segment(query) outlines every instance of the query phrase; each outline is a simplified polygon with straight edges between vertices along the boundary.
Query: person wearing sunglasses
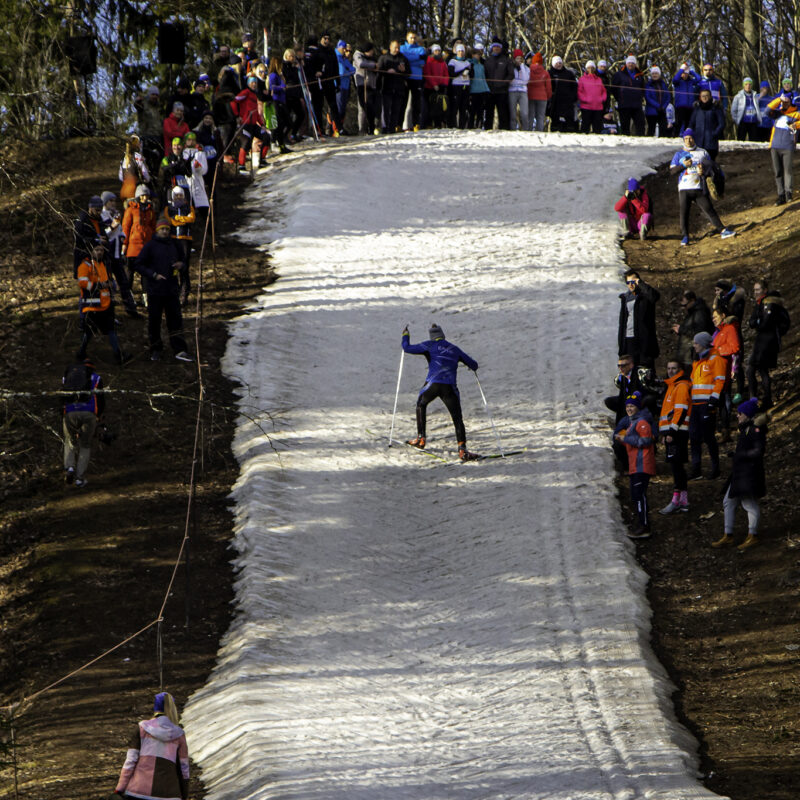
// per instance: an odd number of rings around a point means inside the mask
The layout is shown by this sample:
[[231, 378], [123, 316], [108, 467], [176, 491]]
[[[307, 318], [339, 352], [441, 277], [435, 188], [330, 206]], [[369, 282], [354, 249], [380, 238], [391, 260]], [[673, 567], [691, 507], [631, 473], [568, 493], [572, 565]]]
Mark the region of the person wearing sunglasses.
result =
[[660, 351], [656, 333], [655, 306], [660, 297], [659, 291], [641, 279], [637, 271], [630, 269], [625, 273], [626, 291], [618, 295], [621, 301], [618, 335], [618, 355], [631, 354], [636, 365], [653, 369]]

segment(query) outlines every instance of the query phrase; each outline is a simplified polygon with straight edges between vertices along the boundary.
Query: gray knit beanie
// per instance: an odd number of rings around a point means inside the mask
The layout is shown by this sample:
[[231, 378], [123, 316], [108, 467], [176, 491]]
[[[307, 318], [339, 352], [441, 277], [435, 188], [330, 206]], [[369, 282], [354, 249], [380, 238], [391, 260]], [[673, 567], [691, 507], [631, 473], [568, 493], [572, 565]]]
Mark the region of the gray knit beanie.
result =
[[445, 339], [444, 333], [440, 326], [434, 322], [430, 327], [429, 332], [429, 336], [430, 340]]

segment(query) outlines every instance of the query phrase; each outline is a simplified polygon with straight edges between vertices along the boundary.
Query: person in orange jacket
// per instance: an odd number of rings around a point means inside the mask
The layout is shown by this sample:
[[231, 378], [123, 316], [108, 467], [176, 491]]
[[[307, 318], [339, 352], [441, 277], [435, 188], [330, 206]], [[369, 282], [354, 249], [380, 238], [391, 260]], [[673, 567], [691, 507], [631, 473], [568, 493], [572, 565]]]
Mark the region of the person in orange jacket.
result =
[[111, 284], [104, 261], [105, 247], [99, 240], [93, 247], [89, 257], [85, 258], [78, 266], [77, 275], [80, 294], [79, 300], [80, 328], [82, 332], [82, 340], [75, 359], [80, 362], [86, 359], [88, 344], [96, 332], [107, 336], [117, 363], [121, 364], [125, 359], [116, 334]]
[[667, 377], [664, 382], [666, 389], [662, 403], [659, 425], [659, 433], [666, 446], [666, 460], [672, 469], [673, 479], [673, 492], [671, 502], [658, 512], [665, 515], [677, 512], [687, 512], [689, 508], [688, 499], [688, 478], [685, 467], [688, 460], [688, 441], [689, 421], [691, 410], [691, 382], [681, 363], [674, 359], [667, 363]]
[[726, 380], [727, 368], [724, 358], [716, 353], [712, 346], [712, 335], [706, 332], [700, 332], [694, 336], [693, 345], [699, 359], [694, 363], [691, 376], [692, 382], [691, 398], [692, 402], [689, 426], [689, 433], [692, 469], [688, 479], [694, 480], [702, 477], [701, 469], [702, 443], [707, 445], [711, 462], [711, 472], [709, 477], [713, 479], [719, 477], [719, 450], [715, 435], [717, 411]]
[[650, 536], [650, 528], [648, 512], [647, 491], [650, 477], [656, 474], [655, 451], [652, 414], [642, 405], [642, 393], [635, 392], [626, 398], [626, 417], [619, 422], [615, 431], [615, 439], [624, 445], [628, 454], [628, 460], [631, 496], [639, 523], [627, 535], [631, 538], [646, 538]]
[[730, 431], [732, 376], [741, 370], [741, 340], [739, 320], [733, 315], [726, 317], [723, 311], [715, 308], [711, 315], [716, 329], [712, 335], [712, 342], [715, 352], [726, 360], [726, 379], [720, 402], [719, 410], [722, 441], [730, 441]]

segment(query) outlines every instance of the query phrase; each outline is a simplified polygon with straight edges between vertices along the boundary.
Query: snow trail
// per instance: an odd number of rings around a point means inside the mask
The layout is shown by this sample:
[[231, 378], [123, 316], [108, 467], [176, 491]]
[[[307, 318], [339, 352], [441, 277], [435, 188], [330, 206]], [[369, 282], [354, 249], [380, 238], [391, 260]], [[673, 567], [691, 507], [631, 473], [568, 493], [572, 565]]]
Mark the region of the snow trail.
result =
[[[291, 166], [250, 190], [251, 202], [272, 205], [279, 194], [286, 217], [271, 248], [280, 278], [234, 326], [225, 367], [241, 384], [242, 419], [233, 445], [242, 468], [236, 487], [237, 612], [208, 685], [194, 695], [184, 714], [191, 749], [214, 800], [256, 798], [423, 800], [521, 797], [571, 800], [716, 797], [697, 782], [694, 739], [672, 719], [669, 684], [649, 649], [645, 576], [636, 566], [619, 519], [602, 397], [611, 391], [621, 262], [612, 205], [624, 182], [671, 152], [663, 143], [626, 138], [442, 131], [382, 139]], [[400, 353], [400, 332], [410, 320], [412, 342], [425, 339], [431, 321], [480, 364], [480, 375], [504, 448], [527, 450], [514, 458], [451, 466], [387, 443]], [[496, 446], [474, 378], [462, 366], [459, 383], [471, 449], [492, 453]], [[396, 438], [414, 434], [413, 407], [427, 367], [423, 358], [405, 356]], [[453, 429], [443, 405], [429, 406], [429, 439], [437, 452], [454, 453]], [[262, 242], [267, 233], [252, 223], [241, 235]]]

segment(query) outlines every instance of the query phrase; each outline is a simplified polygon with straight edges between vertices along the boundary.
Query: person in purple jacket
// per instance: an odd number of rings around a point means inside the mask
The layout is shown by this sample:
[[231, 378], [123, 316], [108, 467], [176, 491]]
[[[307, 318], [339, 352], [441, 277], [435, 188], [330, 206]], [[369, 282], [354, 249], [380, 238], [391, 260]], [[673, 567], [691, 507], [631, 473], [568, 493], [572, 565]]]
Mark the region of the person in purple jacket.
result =
[[667, 108], [672, 101], [672, 90], [663, 79], [661, 71], [657, 65], [650, 68], [650, 77], [645, 86], [645, 114], [647, 122], [647, 136], [655, 136], [658, 129], [658, 137], [664, 137], [673, 134], [669, 127], [666, 112]]
[[426, 381], [419, 393], [416, 408], [417, 436], [406, 443], [424, 450], [426, 442], [426, 408], [430, 402], [439, 397], [449, 410], [455, 428], [460, 460], [470, 460], [477, 457], [466, 448], [466, 434], [456, 380], [459, 363], [464, 363], [471, 371], [477, 371], [478, 363], [456, 346], [445, 339], [443, 330], [438, 324], [432, 323], [429, 332], [429, 340], [413, 345], [411, 344], [408, 328], [404, 329], [402, 335], [402, 348], [405, 353], [425, 355], [429, 365]]

